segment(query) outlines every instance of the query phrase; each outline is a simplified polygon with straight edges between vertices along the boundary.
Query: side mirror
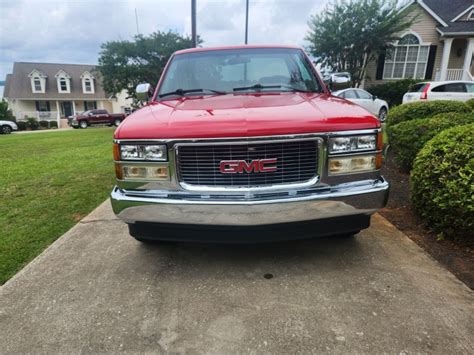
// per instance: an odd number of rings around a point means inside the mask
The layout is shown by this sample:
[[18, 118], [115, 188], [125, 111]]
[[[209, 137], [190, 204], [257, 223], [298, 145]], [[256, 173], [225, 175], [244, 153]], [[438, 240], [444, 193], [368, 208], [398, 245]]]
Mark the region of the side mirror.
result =
[[153, 94], [153, 87], [148, 83], [141, 83], [143, 84], [138, 84], [136, 88], [136, 96], [138, 100], [144, 101], [148, 101], [152, 98]]
[[372, 100], [375, 101], [378, 97], [376, 95], [372, 95]]
[[349, 88], [351, 84], [351, 77], [349, 73], [344, 72], [342, 73], [336, 73], [331, 75], [331, 86], [333, 90], [339, 90]]

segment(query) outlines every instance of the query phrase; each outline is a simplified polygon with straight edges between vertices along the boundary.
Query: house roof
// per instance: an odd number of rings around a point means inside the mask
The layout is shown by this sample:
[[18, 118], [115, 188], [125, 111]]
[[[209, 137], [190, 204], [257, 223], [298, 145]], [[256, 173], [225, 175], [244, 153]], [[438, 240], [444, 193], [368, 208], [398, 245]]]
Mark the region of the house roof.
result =
[[[451, 25], [451, 20], [464, 11], [468, 8], [472, 6], [472, 0], [448, 0], [450, 1], [442, 0], [423, 0], [424, 3], [431, 9], [450, 27]], [[471, 22], [473, 30], [474, 30], [474, 22]]]
[[[95, 77], [95, 92], [92, 94], [83, 94], [81, 76], [85, 72], [93, 72], [97, 69], [94, 65], [74, 64], [41, 63], [23, 62], [15, 62], [13, 68], [13, 73], [7, 75], [4, 93], [4, 97], [22, 99], [48, 100], [49, 99], [67, 99], [90, 100], [105, 99], [109, 97], [104, 91], [96, 75]], [[35, 70], [46, 74], [46, 86], [44, 94], [38, 93], [33, 93], [31, 87], [31, 80], [28, 75]], [[62, 70], [71, 76], [71, 93], [58, 93], [56, 74]]]
[[10, 87], [11, 78], [12, 74], [7, 74], [6, 77], [4, 89], [4, 97], [9, 97]]
[[453, 35], [458, 34], [474, 34], [474, 21], [462, 21], [458, 20], [454, 22], [452, 21], [473, 7], [473, 0], [413, 0], [407, 3], [402, 9], [403, 10], [409, 6], [416, 3], [429, 13], [439, 24], [437, 28], [441, 34], [449, 34]]
[[437, 27], [438, 31], [443, 34], [453, 34], [470, 33], [474, 34], [474, 21], [458, 21], [460, 22], [455, 22], [449, 23], [449, 27]]

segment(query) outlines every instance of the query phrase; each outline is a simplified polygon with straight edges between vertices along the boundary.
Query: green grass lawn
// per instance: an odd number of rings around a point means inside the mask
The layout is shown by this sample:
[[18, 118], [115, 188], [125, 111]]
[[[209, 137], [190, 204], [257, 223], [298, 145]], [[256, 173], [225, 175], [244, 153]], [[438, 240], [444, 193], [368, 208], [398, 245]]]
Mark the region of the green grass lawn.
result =
[[107, 198], [114, 183], [114, 173], [112, 151], [112, 137], [114, 128], [98, 128], [94, 129], [41, 133], [4, 135], [0, 136], [0, 285], [5, 282], [49, 245]]

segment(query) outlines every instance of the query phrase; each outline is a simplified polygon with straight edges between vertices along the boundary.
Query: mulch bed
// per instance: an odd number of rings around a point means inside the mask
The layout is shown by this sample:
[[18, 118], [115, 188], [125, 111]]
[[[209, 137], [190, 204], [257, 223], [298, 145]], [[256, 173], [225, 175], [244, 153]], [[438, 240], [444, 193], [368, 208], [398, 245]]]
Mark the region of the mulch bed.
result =
[[437, 240], [436, 234], [431, 231], [427, 228], [416, 214], [412, 208], [410, 200], [409, 181], [409, 174], [400, 171], [394, 162], [393, 155], [389, 149], [382, 172], [382, 175], [390, 182], [390, 195], [388, 203], [386, 207], [380, 211], [380, 214], [390, 221], [394, 225], [433, 257], [455, 275], [469, 287], [474, 290], [474, 241], [462, 243], [446, 239], [442, 240]]

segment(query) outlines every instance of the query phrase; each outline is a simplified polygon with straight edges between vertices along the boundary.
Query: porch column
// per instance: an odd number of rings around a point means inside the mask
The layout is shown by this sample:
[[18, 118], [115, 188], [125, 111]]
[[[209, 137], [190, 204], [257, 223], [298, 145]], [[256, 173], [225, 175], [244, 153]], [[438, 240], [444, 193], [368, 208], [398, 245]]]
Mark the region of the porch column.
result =
[[61, 127], [60, 122], [61, 124], [60, 118], [61, 120], [61, 114], [60, 110], [59, 101], [56, 101], [57, 117], [57, 119], [58, 129], [61, 128]]
[[73, 114], [74, 117], [76, 114], [76, 107], [74, 99], [72, 102]]
[[453, 38], [445, 38], [444, 41], [442, 56], [441, 62], [440, 79], [442, 81], [446, 80], [448, 66], [450, 53], [451, 51], [451, 47], [453, 40]]
[[470, 66], [473, 55], [474, 49], [474, 38], [469, 38], [471, 39], [468, 39], [464, 61], [463, 68], [463, 79], [464, 79], [465, 74], [470, 72]]

